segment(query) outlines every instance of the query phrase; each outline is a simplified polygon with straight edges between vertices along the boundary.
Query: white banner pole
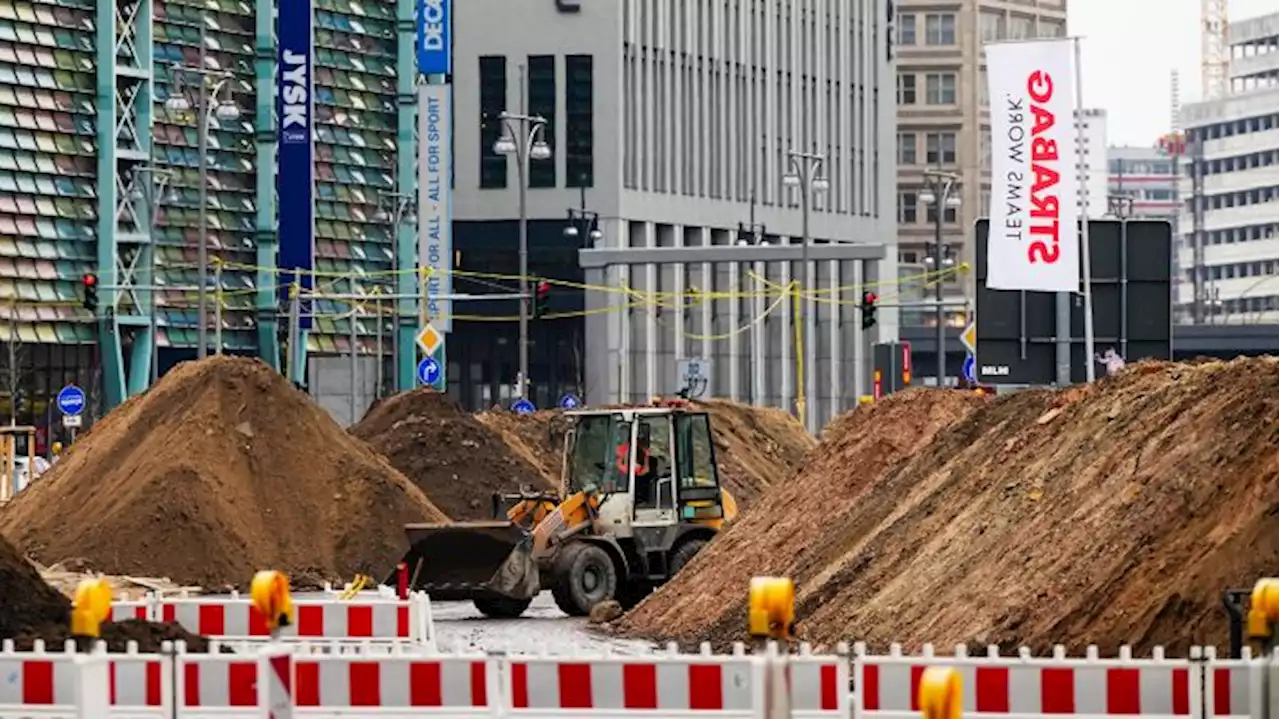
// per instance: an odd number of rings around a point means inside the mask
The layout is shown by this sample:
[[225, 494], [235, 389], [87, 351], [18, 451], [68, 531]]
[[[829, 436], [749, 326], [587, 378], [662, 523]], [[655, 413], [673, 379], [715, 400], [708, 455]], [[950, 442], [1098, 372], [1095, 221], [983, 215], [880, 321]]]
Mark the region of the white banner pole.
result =
[[1083, 114], [1084, 109], [1082, 84], [1081, 37], [1073, 37], [1074, 57], [1075, 95], [1077, 139], [1076, 156], [1078, 191], [1081, 203], [1080, 222], [1084, 316], [1083, 320], [1085, 344], [1086, 381], [1092, 383], [1096, 377], [1096, 362], [1094, 338], [1093, 313], [1091, 279], [1091, 262], [1089, 220], [1089, 208], [1087, 184], [1087, 172], [1085, 168], [1085, 132]]

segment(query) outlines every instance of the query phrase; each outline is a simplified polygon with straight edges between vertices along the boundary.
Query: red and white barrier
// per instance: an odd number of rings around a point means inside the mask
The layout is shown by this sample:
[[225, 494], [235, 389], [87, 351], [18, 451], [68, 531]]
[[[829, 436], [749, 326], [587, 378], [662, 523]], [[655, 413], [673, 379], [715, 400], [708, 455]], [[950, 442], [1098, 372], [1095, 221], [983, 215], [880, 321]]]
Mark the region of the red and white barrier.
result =
[[62, 652], [46, 651], [42, 642], [37, 642], [35, 652], [14, 652], [9, 641], [0, 653], [0, 716], [73, 717], [77, 715], [77, 705], [87, 700], [81, 692], [81, 671], [96, 672], [101, 663], [108, 705], [117, 713], [110, 716], [149, 717], [164, 717], [173, 700], [172, 688], [166, 668], [171, 660], [163, 656], [133, 653], [115, 654], [76, 654], [74, 642], [69, 642]]

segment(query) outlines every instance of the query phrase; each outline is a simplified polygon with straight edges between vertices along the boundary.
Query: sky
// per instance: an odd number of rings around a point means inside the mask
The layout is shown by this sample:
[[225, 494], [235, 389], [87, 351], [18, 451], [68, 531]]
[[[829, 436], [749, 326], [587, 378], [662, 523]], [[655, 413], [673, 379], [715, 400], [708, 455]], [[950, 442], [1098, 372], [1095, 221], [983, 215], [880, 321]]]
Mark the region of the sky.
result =
[[[1200, 99], [1200, 0], [1068, 0], [1068, 33], [1082, 37], [1083, 92], [1085, 105], [1090, 108], [1104, 108], [1107, 112], [1108, 145], [1151, 146], [1170, 126], [1170, 71], [1178, 69], [1181, 102], [1185, 104]], [[1229, 21], [1276, 11], [1276, 0], [1228, 0]]]

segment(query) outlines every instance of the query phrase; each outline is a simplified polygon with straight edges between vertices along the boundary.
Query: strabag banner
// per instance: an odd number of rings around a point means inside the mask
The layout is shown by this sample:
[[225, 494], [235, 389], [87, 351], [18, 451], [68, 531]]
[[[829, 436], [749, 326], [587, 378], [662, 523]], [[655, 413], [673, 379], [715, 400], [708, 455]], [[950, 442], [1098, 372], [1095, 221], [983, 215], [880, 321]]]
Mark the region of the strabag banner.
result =
[[[304, 290], [312, 287], [315, 248], [314, 237], [314, 140], [313, 131], [314, 109], [312, 18], [312, 0], [280, 0], [279, 7], [277, 90], [278, 148], [277, 192], [278, 196], [278, 248], [277, 261], [279, 294], [282, 301], [288, 303], [289, 288], [296, 273]], [[309, 302], [302, 302], [301, 329], [310, 329], [312, 323]]]
[[1003, 290], [1078, 291], [1080, 273], [1076, 166], [1078, 161], [1077, 136], [1073, 121], [1075, 106], [1073, 39], [986, 45], [991, 119], [992, 178], [987, 288]]
[[453, 252], [452, 243], [451, 190], [452, 178], [451, 85], [423, 84], [419, 86], [419, 159], [419, 203], [418, 207], [419, 267], [432, 268], [427, 280], [426, 296], [428, 317], [435, 328], [444, 332], [452, 331], [452, 302], [447, 297], [452, 291]]

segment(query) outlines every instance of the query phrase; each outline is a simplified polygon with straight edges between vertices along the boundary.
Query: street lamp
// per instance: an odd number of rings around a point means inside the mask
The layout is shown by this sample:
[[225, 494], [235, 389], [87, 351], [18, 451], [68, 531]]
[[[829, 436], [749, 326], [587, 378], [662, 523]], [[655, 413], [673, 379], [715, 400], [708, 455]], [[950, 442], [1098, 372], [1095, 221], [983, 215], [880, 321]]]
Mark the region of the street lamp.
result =
[[946, 381], [946, 350], [945, 311], [943, 303], [943, 280], [940, 269], [946, 261], [946, 253], [943, 241], [943, 230], [945, 210], [958, 208], [962, 202], [957, 194], [959, 177], [956, 173], [939, 170], [924, 170], [926, 188], [917, 196], [921, 203], [927, 205], [934, 205], [935, 230], [933, 260], [935, 275], [935, 298], [936, 302], [935, 315], [937, 338], [937, 387], [944, 388]]
[[[409, 194], [389, 192], [379, 194], [376, 218], [389, 224], [389, 235], [394, 238], [401, 224], [407, 222], [411, 224], [416, 221], [415, 195]], [[375, 397], [379, 399], [385, 394], [385, 382], [383, 362], [384, 350], [384, 339], [383, 302], [380, 296], [375, 303], [378, 331], [376, 342], [377, 361], [375, 383]], [[393, 389], [399, 389], [395, 387], [399, 363], [399, 333], [402, 320], [400, 298], [398, 297], [391, 302], [391, 306], [395, 309], [391, 335], [392, 368]], [[390, 288], [395, 295], [394, 283]]]
[[528, 270], [527, 199], [529, 164], [532, 160], [544, 161], [552, 157], [552, 150], [542, 137], [547, 120], [540, 116], [510, 113], [503, 111], [498, 116], [504, 131], [492, 148], [497, 155], [515, 155], [517, 165], [519, 200], [519, 266], [521, 299], [519, 314], [519, 375], [517, 383], [517, 397], [526, 398], [529, 379], [529, 312], [528, 303], [529, 289]]
[[813, 433], [817, 430], [816, 411], [816, 402], [810, 406], [809, 400], [815, 397], [815, 374], [813, 370], [816, 360], [814, 341], [815, 316], [811, 304], [815, 296], [812, 285], [809, 257], [810, 235], [810, 214], [814, 194], [824, 193], [830, 189], [829, 181], [820, 174], [824, 163], [824, 156], [820, 154], [789, 150], [789, 171], [783, 177], [783, 185], [799, 190], [802, 214], [802, 299], [801, 308], [804, 324], [804, 359], [803, 366], [808, 368], [804, 375], [797, 409], [807, 429]]
[[156, 277], [156, 230], [158, 226], [159, 208], [163, 202], [177, 200], [169, 191], [174, 174], [173, 170], [148, 164], [134, 167], [129, 179], [129, 195], [132, 200], [146, 203], [148, 219], [148, 231], [151, 255], [149, 289], [149, 325], [152, 341], [149, 386], [154, 386], [158, 379], [158, 319], [157, 315], [158, 303], [157, 299], [158, 283]]
[[[173, 68], [175, 85], [165, 103], [167, 109], [178, 114], [195, 110], [197, 118], [199, 187], [198, 302], [198, 335], [197, 358], [206, 358], [208, 343], [207, 290], [209, 270], [208, 265], [208, 228], [207, 209], [209, 123], [211, 115], [221, 122], [232, 122], [238, 120], [241, 113], [231, 94], [230, 82], [234, 76], [230, 72], [209, 70], [207, 66], [206, 23], [201, 22], [199, 68], [174, 63]], [[194, 101], [187, 94], [188, 75], [196, 76], [198, 85]], [[225, 87], [225, 97], [220, 96]]]
[[575, 239], [585, 235], [586, 239], [581, 246], [588, 248], [594, 247], [595, 243], [603, 238], [603, 233], [599, 228], [599, 218], [598, 213], [587, 210], [586, 199], [586, 188], [584, 183], [580, 188], [580, 208], [567, 208], [567, 223], [563, 231], [565, 238]]

